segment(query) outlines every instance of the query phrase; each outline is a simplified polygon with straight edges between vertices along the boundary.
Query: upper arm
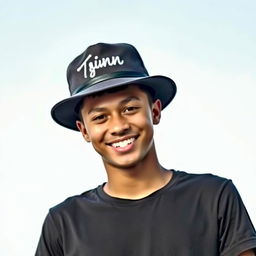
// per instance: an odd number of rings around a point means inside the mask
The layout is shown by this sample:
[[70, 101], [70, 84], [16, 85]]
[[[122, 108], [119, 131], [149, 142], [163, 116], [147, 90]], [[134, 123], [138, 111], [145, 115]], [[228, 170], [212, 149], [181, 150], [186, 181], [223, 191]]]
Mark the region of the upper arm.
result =
[[[244, 256], [256, 256], [252, 249], [256, 247], [256, 233], [247, 211], [238, 192], [236, 188], [230, 180], [224, 188], [220, 197], [218, 215], [219, 223], [219, 227], [220, 249], [221, 255], [231, 256], [235, 255]], [[242, 254], [239, 252], [243, 252]]]
[[61, 246], [59, 235], [59, 233], [56, 227], [53, 219], [50, 213], [48, 213], [44, 222], [41, 235], [40, 238], [36, 251], [35, 255], [38, 256], [62, 256], [63, 252]]

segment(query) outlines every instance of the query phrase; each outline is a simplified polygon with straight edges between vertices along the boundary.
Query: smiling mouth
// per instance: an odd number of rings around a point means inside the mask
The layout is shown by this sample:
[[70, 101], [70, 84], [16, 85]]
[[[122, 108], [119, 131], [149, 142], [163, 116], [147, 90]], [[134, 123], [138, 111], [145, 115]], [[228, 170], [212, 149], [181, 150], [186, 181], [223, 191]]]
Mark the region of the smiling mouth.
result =
[[132, 144], [135, 140], [137, 138], [134, 137], [121, 141], [110, 144], [112, 147], [117, 148], [123, 148], [131, 144]]
[[118, 148], [122, 148], [127, 146], [131, 144], [135, 141], [135, 138], [131, 138], [129, 139], [117, 142], [111, 144], [112, 147]]

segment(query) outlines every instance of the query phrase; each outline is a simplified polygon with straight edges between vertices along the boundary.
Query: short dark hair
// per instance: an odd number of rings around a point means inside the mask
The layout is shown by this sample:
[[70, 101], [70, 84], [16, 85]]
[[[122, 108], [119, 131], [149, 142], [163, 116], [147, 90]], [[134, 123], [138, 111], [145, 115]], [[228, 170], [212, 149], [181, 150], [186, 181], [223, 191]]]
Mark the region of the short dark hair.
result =
[[[81, 109], [83, 105], [85, 97], [95, 97], [103, 95], [107, 93], [113, 93], [121, 91], [127, 88], [130, 85], [124, 85], [122, 86], [114, 87], [107, 90], [105, 90], [86, 96], [79, 101], [75, 108], [75, 111], [77, 114], [78, 121], [79, 120], [83, 122], [83, 119], [81, 113]], [[134, 85], [136, 86], [141, 90], [145, 92], [147, 96], [149, 104], [150, 106], [155, 100], [155, 91], [151, 88], [147, 86], [139, 84]]]

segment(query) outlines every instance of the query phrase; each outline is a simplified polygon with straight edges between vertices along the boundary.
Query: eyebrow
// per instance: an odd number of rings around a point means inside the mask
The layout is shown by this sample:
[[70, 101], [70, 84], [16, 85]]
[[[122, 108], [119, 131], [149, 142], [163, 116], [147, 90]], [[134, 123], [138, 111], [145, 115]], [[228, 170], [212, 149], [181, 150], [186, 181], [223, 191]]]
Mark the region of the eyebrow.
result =
[[140, 99], [136, 96], [132, 96], [128, 97], [120, 102], [119, 105], [126, 104], [130, 102], [131, 101], [135, 100], [136, 101], [140, 101]]
[[[123, 105], [135, 100], [136, 101], [140, 101], [140, 99], [136, 96], [130, 96], [124, 99], [119, 102], [119, 105]], [[90, 109], [88, 112], [88, 114], [90, 114], [94, 112], [103, 112], [107, 110], [107, 108], [103, 107], [97, 107]]]

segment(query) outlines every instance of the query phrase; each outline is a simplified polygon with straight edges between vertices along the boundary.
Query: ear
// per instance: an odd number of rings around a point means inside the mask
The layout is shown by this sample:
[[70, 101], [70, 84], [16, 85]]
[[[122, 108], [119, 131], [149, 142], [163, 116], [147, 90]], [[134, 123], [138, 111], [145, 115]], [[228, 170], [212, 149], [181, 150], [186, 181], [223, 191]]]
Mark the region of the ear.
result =
[[160, 121], [161, 117], [161, 113], [162, 105], [160, 100], [158, 98], [152, 105], [152, 112], [153, 124], [158, 124]]
[[90, 142], [90, 138], [83, 122], [78, 120], [76, 121], [76, 125], [79, 130], [82, 134], [82, 135], [87, 142]]

